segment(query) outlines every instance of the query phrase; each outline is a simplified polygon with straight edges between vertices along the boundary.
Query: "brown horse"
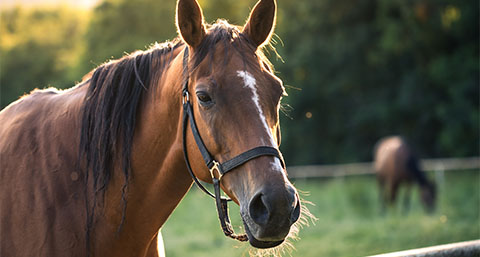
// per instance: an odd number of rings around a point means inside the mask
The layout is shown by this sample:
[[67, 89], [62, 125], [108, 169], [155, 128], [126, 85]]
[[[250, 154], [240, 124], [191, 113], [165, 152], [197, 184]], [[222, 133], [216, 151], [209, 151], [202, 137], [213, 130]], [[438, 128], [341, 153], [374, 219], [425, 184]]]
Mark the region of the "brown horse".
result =
[[[178, 0], [176, 22], [180, 37], [176, 40], [135, 53], [99, 66], [78, 85], [65, 91], [50, 90], [37, 90], [6, 107], [0, 114], [0, 156], [1, 160], [0, 181], [0, 256], [157, 256], [157, 239], [159, 230], [192, 185], [192, 180], [183, 157], [183, 143], [195, 177], [208, 183], [219, 179], [222, 190], [238, 204], [250, 245], [260, 248], [269, 248], [282, 244], [299, 217], [300, 205], [297, 191], [288, 180], [281, 156], [277, 150], [280, 143], [279, 110], [280, 101], [285, 92], [280, 79], [275, 76], [271, 65], [262, 53], [262, 48], [269, 40], [275, 23], [276, 5], [275, 0], [259, 0], [243, 29], [220, 21], [212, 25], [205, 25], [201, 8], [195, 0]], [[246, 152], [248, 158], [221, 177], [219, 166], [207, 168], [193, 130], [183, 128], [186, 102], [192, 110], [190, 121], [194, 121], [205, 147], [216, 162], [225, 164]]]
[[405, 212], [409, 207], [409, 201], [411, 190], [411, 184], [416, 183], [420, 188], [420, 194], [422, 202], [427, 211], [433, 211], [435, 204], [435, 185], [429, 181], [423, 172], [419, 168], [418, 160], [404, 139], [398, 136], [382, 138], [377, 144], [375, 148], [374, 159], [374, 168], [376, 172], [380, 191], [383, 209], [384, 209], [386, 204], [391, 205], [395, 203], [399, 189], [403, 184], [407, 189], [404, 204]]

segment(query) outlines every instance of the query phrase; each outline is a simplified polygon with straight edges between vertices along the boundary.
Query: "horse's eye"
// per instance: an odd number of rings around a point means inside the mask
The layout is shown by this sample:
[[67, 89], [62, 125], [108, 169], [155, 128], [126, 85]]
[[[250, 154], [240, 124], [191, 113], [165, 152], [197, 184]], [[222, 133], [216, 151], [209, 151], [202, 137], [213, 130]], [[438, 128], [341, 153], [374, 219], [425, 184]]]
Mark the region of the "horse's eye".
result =
[[197, 97], [201, 104], [208, 105], [212, 104], [212, 101], [211, 97], [208, 95], [209, 94], [203, 91], [200, 91], [196, 93]]

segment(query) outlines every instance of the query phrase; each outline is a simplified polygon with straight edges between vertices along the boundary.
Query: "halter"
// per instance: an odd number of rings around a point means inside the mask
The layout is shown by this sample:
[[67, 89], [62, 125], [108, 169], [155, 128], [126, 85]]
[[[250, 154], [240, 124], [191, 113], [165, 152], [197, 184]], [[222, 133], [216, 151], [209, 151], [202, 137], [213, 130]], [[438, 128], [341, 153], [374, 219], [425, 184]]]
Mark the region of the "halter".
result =
[[[202, 140], [195, 122], [193, 109], [190, 103], [188, 88], [189, 77], [188, 68], [188, 59], [189, 57], [188, 46], [185, 47], [183, 59], [183, 76], [185, 80], [183, 86], [182, 92], [183, 104], [183, 152], [187, 168], [196, 185], [208, 195], [215, 199], [218, 215], [222, 229], [225, 235], [231, 238], [241, 241], [249, 240], [246, 234], [239, 235], [235, 234], [228, 215], [228, 202], [232, 199], [221, 196], [220, 191], [220, 182], [223, 175], [241, 165], [251, 160], [261, 156], [276, 156], [280, 161], [284, 169], [285, 165], [282, 156], [278, 149], [270, 146], [259, 146], [244, 152], [227, 161], [221, 163], [215, 160], [209, 152]], [[189, 121], [191, 129], [194, 138], [212, 178], [214, 189], [214, 194], [207, 190], [200, 182], [193, 172], [188, 157], [186, 142], [187, 124]]]

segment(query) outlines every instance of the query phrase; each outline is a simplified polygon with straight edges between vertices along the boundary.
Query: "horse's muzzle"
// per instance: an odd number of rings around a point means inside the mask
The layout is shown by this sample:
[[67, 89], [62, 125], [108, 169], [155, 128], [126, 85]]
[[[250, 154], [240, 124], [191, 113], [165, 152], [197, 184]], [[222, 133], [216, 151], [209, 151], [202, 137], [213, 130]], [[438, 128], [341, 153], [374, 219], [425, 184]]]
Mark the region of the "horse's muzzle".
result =
[[289, 234], [290, 228], [299, 218], [300, 214], [300, 203], [298, 195], [295, 189], [290, 184], [280, 189], [273, 186], [263, 188], [253, 195], [245, 208], [242, 208], [241, 214], [245, 225], [245, 230], [251, 245], [257, 248], [270, 248], [281, 244]]

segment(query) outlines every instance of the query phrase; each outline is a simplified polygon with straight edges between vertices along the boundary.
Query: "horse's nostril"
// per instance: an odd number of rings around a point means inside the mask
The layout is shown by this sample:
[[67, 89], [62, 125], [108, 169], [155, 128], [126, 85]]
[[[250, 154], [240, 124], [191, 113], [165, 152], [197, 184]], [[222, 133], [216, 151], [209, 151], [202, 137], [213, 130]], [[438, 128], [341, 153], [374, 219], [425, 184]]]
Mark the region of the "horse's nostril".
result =
[[258, 194], [254, 196], [250, 202], [249, 206], [249, 210], [250, 216], [255, 223], [259, 225], [264, 225], [268, 223], [269, 218], [270, 214], [269, 209], [266, 204], [264, 200], [265, 196], [261, 193], [256, 193]]
[[295, 223], [299, 218], [301, 210], [301, 205], [299, 200], [297, 197], [296, 204], [296, 205], [292, 213], [290, 218], [291, 224]]

